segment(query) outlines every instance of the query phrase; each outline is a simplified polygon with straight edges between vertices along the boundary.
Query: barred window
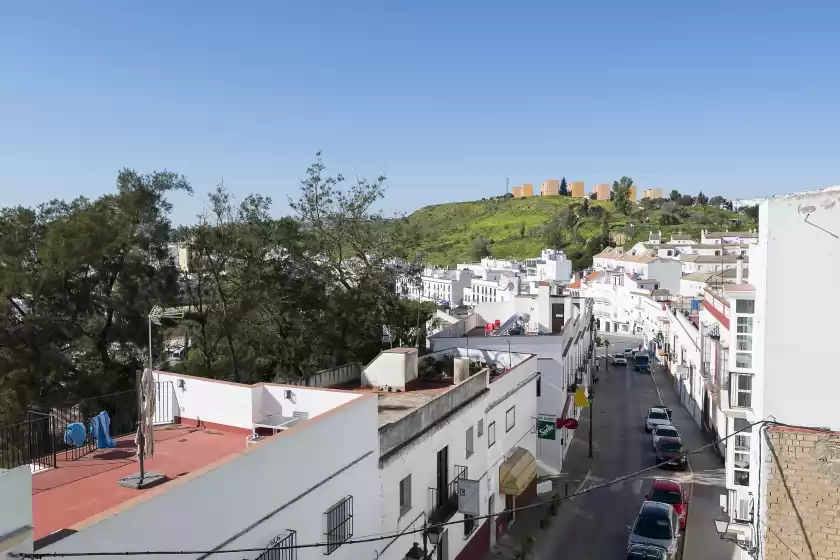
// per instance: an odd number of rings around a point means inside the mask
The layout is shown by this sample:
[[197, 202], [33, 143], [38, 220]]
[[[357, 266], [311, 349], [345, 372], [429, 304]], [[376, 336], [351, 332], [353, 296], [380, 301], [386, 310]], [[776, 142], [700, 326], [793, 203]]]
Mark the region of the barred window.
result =
[[324, 513], [326, 524], [325, 538], [326, 544], [326, 549], [325, 554], [329, 555], [347, 541], [353, 536], [353, 496], [348, 496], [336, 504]]

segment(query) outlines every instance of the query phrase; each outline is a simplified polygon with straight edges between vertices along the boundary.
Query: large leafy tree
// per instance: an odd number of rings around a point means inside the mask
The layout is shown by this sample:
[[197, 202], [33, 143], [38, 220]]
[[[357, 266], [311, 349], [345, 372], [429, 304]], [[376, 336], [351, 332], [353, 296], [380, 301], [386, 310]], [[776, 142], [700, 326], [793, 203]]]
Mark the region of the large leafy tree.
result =
[[630, 199], [630, 191], [633, 184], [632, 178], [624, 176], [618, 181], [614, 181], [611, 192], [613, 202], [617, 211], [627, 216], [632, 210], [633, 205]]
[[75, 398], [129, 387], [135, 370], [143, 365], [149, 339], [145, 318], [153, 304], [174, 302], [178, 292], [177, 275], [167, 247], [172, 229], [168, 217], [171, 208], [165, 197], [173, 191], [192, 191], [187, 180], [169, 171], [144, 175], [125, 169], [118, 174], [116, 192], [92, 201], [81, 197], [70, 202], [55, 200], [35, 208], [14, 207], [0, 210], [0, 296], [4, 304], [0, 316], [0, 420], [17, 420], [28, 405], [47, 406]]

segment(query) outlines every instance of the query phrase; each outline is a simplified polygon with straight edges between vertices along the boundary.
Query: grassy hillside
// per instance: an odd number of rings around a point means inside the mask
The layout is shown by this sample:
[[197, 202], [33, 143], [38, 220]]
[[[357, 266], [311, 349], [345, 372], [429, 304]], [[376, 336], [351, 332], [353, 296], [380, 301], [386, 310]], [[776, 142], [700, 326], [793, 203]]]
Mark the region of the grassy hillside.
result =
[[[579, 215], [582, 199], [560, 196], [534, 196], [522, 199], [487, 200], [444, 204], [424, 207], [409, 216], [409, 222], [419, 228], [423, 234], [422, 249], [428, 262], [445, 265], [474, 260], [473, 240], [480, 236], [490, 240], [492, 255], [501, 258], [523, 258], [536, 256], [547, 244], [547, 229], [556, 215], [558, 219], [565, 214]], [[599, 244], [604, 219], [600, 214], [605, 214], [612, 239], [628, 247], [639, 240], [647, 240], [649, 231], [661, 230], [665, 239], [672, 233], [686, 233], [698, 238], [701, 229], [714, 230], [755, 227], [744, 215], [708, 206], [680, 206], [666, 204], [664, 208], [643, 208], [637, 204], [629, 217], [616, 212], [611, 202], [590, 201], [588, 206], [604, 210], [590, 210], [593, 215], [580, 215], [572, 228], [564, 226], [562, 245], [571, 253], [582, 252]]]

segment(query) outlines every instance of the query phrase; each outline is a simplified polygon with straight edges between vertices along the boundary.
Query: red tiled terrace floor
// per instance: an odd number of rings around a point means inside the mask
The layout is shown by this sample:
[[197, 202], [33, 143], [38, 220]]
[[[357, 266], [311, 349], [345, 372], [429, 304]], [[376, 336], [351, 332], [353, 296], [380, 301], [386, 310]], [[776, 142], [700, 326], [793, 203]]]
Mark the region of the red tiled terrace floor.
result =
[[[34, 538], [39, 539], [61, 529], [68, 528], [152, 490], [138, 491], [118, 486], [119, 479], [138, 472], [139, 465], [135, 457], [134, 436], [116, 439], [117, 448], [99, 450], [72, 461], [64, 460], [64, 452], [57, 455], [57, 468], [33, 475], [33, 498]], [[179, 425], [160, 427], [155, 430], [155, 457], [145, 463], [147, 471], [163, 472], [170, 480], [160, 486], [163, 490], [173, 480], [205, 467], [225, 457], [245, 450], [245, 435], [223, 432]]]

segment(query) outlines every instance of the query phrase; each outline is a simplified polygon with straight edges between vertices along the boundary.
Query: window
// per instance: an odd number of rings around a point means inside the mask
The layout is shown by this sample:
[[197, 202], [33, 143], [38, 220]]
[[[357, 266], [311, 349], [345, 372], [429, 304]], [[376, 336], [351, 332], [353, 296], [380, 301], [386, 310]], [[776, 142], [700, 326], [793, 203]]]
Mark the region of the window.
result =
[[509, 432], [515, 425], [515, 405], [506, 411], [506, 415], [505, 422], [506, 432]]
[[737, 334], [752, 334], [753, 330], [753, 317], [743, 317], [739, 316], [737, 319]]
[[399, 484], [399, 516], [401, 517], [411, 509], [411, 474], [402, 479]]
[[743, 351], [752, 352], [752, 337], [749, 335], [737, 335], [737, 343], [736, 341], [738, 351]]
[[749, 353], [745, 353], [737, 352], [736, 357], [735, 367], [737, 368], [752, 369], [752, 355]]
[[730, 405], [735, 407], [746, 408], [751, 408], [752, 375], [744, 374], [732, 373], [730, 379]]
[[484, 432], [484, 420], [480, 418], [477, 424], [477, 437], [482, 437]]
[[466, 431], [466, 457], [468, 458], [474, 453], [473, 440], [473, 428], [471, 425]]
[[296, 547], [296, 531], [288, 530], [274, 537], [265, 548], [265, 551], [258, 556], [256, 560], [297, 560]]
[[326, 530], [324, 534], [326, 545], [325, 555], [330, 555], [345, 542], [349, 540], [353, 535], [353, 496], [348, 496], [336, 504], [324, 513]]
[[487, 434], [488, 440], [488, 448], [495, 444], [495, 422], [491, 422], [488, 426], [488, 430]]
[[536, 387], [536, 393], [537, 397], [540, 397], [541, 395], [541, 376], [537, 378]]
[[755, 314], [755, 300], [741, 299], [737, 299], [736, 302], [736, 313], [741, 314]]
[[475, 519], [472, 515], [464, 513], [464, 522], [463, 526], [464, 530], [464, 536], [465, 538], [472, 534], [475, 529], [476, 525]]
[[734, 455], [734, 484], [740, 486], [749, 486], [750, 476], [749, 467], [750, 469], [750, 455], [748, 451], [746, 453], [735, 450]]

